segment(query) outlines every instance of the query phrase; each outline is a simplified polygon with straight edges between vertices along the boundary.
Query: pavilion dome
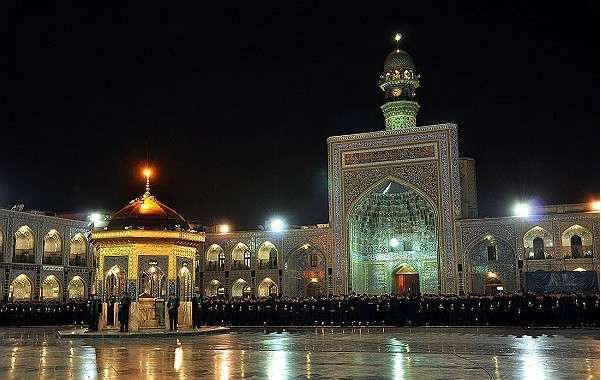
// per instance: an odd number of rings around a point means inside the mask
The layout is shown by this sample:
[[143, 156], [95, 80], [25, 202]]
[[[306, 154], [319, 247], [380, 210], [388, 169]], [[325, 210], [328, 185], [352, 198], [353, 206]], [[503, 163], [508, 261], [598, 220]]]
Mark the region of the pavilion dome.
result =
[[414, 62], [411, 56], [406, 52], [400, 49], [395, 49], [388, 55], [384, 63], [384, 72], [388, 72], [396, 70], [401, 71], [401, 69], [407, 69], [414, 70], [415, 66]]
[[189, 230], [189, 225], [186, 220], [175, 211], [158, 200], [147, 191], [144, 195], [133, 200], [127, 205], [113, 215], [107, 227], [108, 230], [118, 230], [132, 228], [154, 230], [176, 230], [180, 229]]

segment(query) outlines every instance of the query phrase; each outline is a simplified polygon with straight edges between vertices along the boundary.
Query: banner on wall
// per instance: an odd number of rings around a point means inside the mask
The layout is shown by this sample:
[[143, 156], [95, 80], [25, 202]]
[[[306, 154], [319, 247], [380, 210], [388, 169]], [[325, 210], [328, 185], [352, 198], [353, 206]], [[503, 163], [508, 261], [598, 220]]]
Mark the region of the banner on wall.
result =
[[559, 272], [535, 271], [535, 272], [525, 272], [525, 289], [531, 292], [538, 293], [548, 293], [552, 292], [563, 293], [570, 293], [596, 291], [599, 290], [596, 271], [563, 271]]

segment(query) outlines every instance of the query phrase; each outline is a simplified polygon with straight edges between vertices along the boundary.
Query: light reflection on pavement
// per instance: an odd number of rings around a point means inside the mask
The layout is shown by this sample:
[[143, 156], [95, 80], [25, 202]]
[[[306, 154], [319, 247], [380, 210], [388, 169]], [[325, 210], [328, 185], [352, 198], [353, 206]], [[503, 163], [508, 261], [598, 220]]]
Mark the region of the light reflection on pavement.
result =
[[104, 378], [214, 378], [219, 379], [242, 378], [370, 378], [438, 378], [442, 379], [457, 378], [599, 378], [599, 330], [539, 330], [462, 328], [334, 329], [294, 329], [287, 331], [264, 329], [233, 329], [229, 334], [205, 336], [105, 339], [95, 338], [73, 339], [59, 339], [54, 328], [1, 328], [0, 333], [0, 379], [59, 378], [91, 379]]

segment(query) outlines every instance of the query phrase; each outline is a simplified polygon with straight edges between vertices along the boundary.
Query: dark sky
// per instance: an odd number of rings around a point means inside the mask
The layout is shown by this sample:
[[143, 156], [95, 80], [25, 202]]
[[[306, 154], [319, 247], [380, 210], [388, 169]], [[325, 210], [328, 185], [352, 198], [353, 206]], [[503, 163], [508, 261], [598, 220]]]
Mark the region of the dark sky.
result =
[[276, 213], [297, 224], [328, 222], [326, 137], [333, 135], [382, 130], [385, 126], [379, 107], [382, 98], [377, 83], [385, 56], [393, 49], [392, 35], [399, 30], [405, 37], [401, 46], [413, 56], [423, 80], [417, 92], [421, 106], [418, 125], [451, 122], [459, 124], [460, 154], [477, 159], [478, 191], [481, 216], [506, 215], [514, 200], [535, 198], [542, 203], [581, 202], [599, 195], [599, 2], [510, 1], [362, 2], [359, 8], [348, 2], [319, 1], [293, 5], [289, 2], [196, 2], [196, 7], [152, 7], [142, 2], [111, 9], [100, 3], [55, 1], [53, 5], [35, 6], [25, 1], [8, 9], [12, 30], [7, 53], [8, 81], [2, 86], [7, 118], [2, 124], [2, 147], [0, 151], [0, 206], [25, 203], [26, 208], [78, 212], [99, 208], [116, 210], [143, 192], [143, 180], [138, 171], [148, 155], [157, 172], [152, 192], [183, 215], [207, 224], [228, 221], [239, 227], [252, 227]]

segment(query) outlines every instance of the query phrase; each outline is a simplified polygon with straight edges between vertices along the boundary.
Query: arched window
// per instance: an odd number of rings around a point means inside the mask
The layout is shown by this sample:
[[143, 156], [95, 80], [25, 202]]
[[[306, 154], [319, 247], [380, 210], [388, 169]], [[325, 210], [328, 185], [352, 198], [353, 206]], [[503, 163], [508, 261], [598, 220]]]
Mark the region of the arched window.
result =
[[185, 266], [180, 269], [178, 276], [178, 286], [177, 288], [178, 292], [177, 297], [182, 300], [187, 300], [191, 299], [192, 295], [192, 275], [189, 269]]
[[571, 249], [571, 254], [573, 258], [579, 258], [583, 256], [583, 249], [582, 238], [578, 235], [572, 235], [570, 239]]
[[69, 261], [69, 266], [86, 266], [87, 258], [87, 241], [83, 234], [79, 233], [74, 235], [70, 242]]
[[496, 248], [497, 248], [495, 244], [490, 244], [492, 245], [488, 245], [487, 248], [488, 261], [496, 261], [497, 259], [497, 252]]
[[[242, 243], [238, 243], [232, 251], [232, 269], [250, 269], [250, 250], [246, 245]], [[247, 260], [248, 257], [248, 262]]]
[[48, 275], [44, 280], [42, 284], [42, 290], [41, 288], [42, 296], [42, 300], [56, 300], [56, 301], [60, 300], [60, 285], [58, 279], [53, 275]]
[[115, 265], [107, 273], [105, 279], [105, 300], [108, 300], [110, 298], [120, 299], [121, 295], [126, 289], [126, 279], [125, 272], [119, 266]]
[[35, 263], [35, 238], [33, 233], [31, 229], [27, 226], [21, 226], [17, 231], [14, 236], [13, 255], [13, 262], [18, 263]]
[[143, 293], [139, 297], [146, 298], [155, 298], [164, 297], [166, 292], [165, 291], [166, 286], [165, 282], [165, 275], [162, 269], [154, 265], [152, 265], [142, 272], [141, 283]]
[[545, 248], [553, 248], [553, 238], [550, 232], [539, 226], [535, 226], [524, 234], [523, 241], [524, 246], [526, 254], [526, 258], [531, 259], [545, 259]]
[[245, 268], [250, 269], [251, 265], [251, 252], [248, 250], [247, 249], [244, 253], [244, 264]]
[[575, 224], [564, 230], [561, 237], [563, 249], [565, 257], [579, 258], [584, 257], [592, 257], [592, 233], [585, 227]]
[[216, 244], [212, 244], [208, 249], [206, 255], [206, 270], [218, 270], [219, 268], [219, 259], [223, 250], [220, 246]]
[[259, 269], [277, 269], [277, 250], [273, 243], [267, 241], [262, 244], [257, 252], [257, 258]]
[[59, 265], [63, 265], [62, 254], [62, 240], [60, 235], [57, 230], [53, 229], [46, 234], [44, 238], [43, 264]]
[[543, 259], [545, 258], [544, 251], [544, 241], [541, 237], [537, 237], [533, 239], [533, 245], [534, 259]]
[[67, 290], [68, 290], [68, 298], [71, 299], [84, 299], [85, 297], [85, 285], [83, 280], [78, 276], [74, 276], [69, 283]]
[[20, 274], [13, 280], [10, 286], [9, 291], [9, 296], [12, 301], [31, 301], [32, 297], [32, 283], [28, 276], [24, 274]]
[[318, 265], [318, 256], [317, 252], [312, 252], [310, 255], [310, 267], [312, 268], [316, 268]]
[[218, 260], [218, 264], [219, 270], [224, 270], [225, 268], [225, 254], [222, 250], [219, 254]]

